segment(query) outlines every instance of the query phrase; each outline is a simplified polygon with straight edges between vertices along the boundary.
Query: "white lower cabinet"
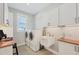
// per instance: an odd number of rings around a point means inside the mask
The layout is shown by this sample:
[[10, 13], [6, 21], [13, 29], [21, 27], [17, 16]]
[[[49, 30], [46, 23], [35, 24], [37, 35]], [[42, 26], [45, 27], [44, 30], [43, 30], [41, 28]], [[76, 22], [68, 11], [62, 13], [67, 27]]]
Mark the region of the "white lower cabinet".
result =
[[58, 54], [61, 55], [79, 55], [79, 46], [77, 45], [72, 44], [64, 42], [58, 41], [59, 49], [59, 50]]
[[13, 55], [13, 50], [12, 46], [7, 46], [9, 47], [0, 48], [0, 55]]
[[76, 55], [79, 55], [79, 45], [76, 45], [75, 48]]

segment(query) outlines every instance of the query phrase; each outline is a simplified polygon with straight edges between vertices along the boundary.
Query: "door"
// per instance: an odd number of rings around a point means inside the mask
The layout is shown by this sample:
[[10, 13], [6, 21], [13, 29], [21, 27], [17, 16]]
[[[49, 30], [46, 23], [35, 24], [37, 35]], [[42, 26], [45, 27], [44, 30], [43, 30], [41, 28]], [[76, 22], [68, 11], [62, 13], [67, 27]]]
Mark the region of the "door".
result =
[[59, 24], [62, 25], [66, 25], [66, 26], [70, 25], [74, 25], [75, 23], [76, 11], [76, 4], [74, 3], [67, 3], [63, 4], [61, 7], [60, 5], [59, 12]]
[[13, 26], [15, 27], [14, 31], [15, 30], [14, 36], [15, 35], [17, 43], [19, 44], [17, 45], [24, 45], [25, 43], [25, 34], [26, 22], [27, 18], [25, 14], [19, 13], [18, 14], [17, 12], [16, 17], [14, 24], [17, 24]]

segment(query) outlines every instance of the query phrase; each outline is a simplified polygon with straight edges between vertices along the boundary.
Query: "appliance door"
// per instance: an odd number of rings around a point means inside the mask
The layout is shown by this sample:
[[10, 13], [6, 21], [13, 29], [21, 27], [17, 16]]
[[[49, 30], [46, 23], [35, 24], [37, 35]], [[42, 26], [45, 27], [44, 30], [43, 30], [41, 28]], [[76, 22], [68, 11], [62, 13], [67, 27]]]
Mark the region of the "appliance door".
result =
[[40, 48], [40, 42], [39, 44], [41, 34], [41, 30], [34, 30], [32, 31], [33, 37], [32, 41], [31, 39], [30, 42], [30, 48], [34, 51], [38, 51]]
[[29, 35], [29, 31], [27, 31], [27, 38], [26, 36], [26, 32], [25, 35], [25, 43], [29, 48], [30, 44]]

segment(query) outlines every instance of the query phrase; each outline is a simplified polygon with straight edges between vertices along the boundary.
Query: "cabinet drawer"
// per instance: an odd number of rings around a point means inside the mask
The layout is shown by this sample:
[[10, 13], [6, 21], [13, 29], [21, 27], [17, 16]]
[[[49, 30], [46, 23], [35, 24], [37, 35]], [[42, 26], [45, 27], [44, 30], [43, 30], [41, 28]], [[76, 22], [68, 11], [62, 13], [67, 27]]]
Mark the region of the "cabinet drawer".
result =
[[75, 55], [75, 52], [71, 52], [65, 51], [61, 51], [57, 54], [62, 55]]
[[63, 42], [58, 41], [60, 42], [58, 42], [59, 46], [59, 51], [63, 51], [64, 53], [64, 51], [69, 52], [75, 52], [75, 47], [74, 49], [75, 45]]

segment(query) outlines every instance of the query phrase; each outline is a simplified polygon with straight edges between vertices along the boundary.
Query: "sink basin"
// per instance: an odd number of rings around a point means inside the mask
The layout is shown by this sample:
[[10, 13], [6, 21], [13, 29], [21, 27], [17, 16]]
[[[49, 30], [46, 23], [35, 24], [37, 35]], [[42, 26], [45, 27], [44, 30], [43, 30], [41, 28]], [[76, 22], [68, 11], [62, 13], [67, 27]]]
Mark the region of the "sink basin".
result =
[[55, 43], [55, 38], [53, 37], [46, 36], [42, 36], [40, 43], [44, 46], [47, 47], [49, 47]]

